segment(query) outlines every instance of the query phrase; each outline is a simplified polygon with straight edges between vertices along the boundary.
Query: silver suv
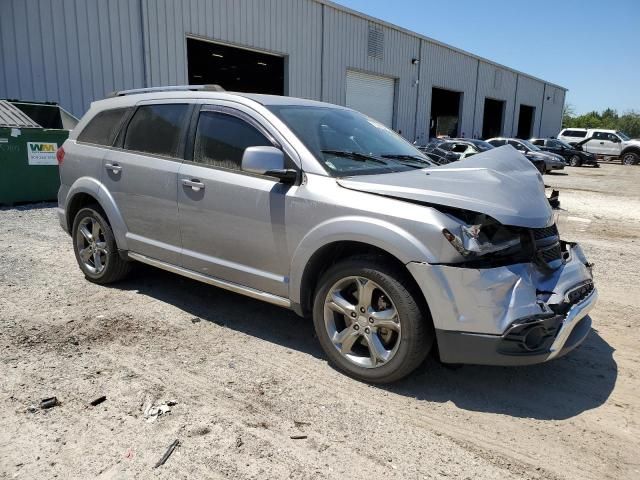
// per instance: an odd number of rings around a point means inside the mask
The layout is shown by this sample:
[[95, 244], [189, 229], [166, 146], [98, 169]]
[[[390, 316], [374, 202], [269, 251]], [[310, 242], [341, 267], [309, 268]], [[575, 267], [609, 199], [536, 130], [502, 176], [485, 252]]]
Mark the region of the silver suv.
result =
[[61, 182], [58, 211], [61, 225], [70, 234], [78, 263], [87, 280], [103, 285], [123, 278], [134, 260], [293, 310], [302, 316], [312, 317], [319, 341], [331, 363], [355, 378], [378, 383], [394, 381], [412, 372], [435, 346], [441, 362], [504, 365], [534, 364], [563, 355], [581, 343], [590, 332], [591, 320], [587, 314], [596, 301], [590, 265], [578, 244], [560, 240], [542, 180], [531, 163], [509, 146], [493, 149], [447, 166], [435, 166], [408, 142], [379, 123], [353, 110], [320, 102], [283, 97], [210, 91], [205, 89], [120, 92], [113, 97], [94, 103], [59, 151]]

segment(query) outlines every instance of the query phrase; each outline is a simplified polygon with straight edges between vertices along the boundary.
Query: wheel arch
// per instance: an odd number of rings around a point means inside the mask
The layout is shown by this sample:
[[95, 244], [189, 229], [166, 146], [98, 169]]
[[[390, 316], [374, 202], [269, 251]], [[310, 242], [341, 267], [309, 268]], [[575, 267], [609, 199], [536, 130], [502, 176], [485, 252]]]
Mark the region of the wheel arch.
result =
[[97, 180], [87, 177], [81, 177], [71, 186], [67, 195], [65, 205], [65, 219], [69, 232], [71, 232], [73, 222], [78, 211], [82, 208], [90, 204], [95, 203], [100, 206], [110, 225], [112, 230], [119, 250], [127, 250], [127, 241], [125, 236], [127, 229], [124, 220], [111, 195]]
[[417, 292], [426, 305], [426, 300], [414, 277], [406, 267], [407, 263], [414, 261], [428, 262], [434, 258], [431, 252], [413, 236], [391, 224], [366, 220], [358, 220], [350, 218], [319, 225], [303, 239], [293, 256], [290, 277], [290, 298], [297, 312], [302, 315], [308, 314], [312, 309], [313, 299], [319, 278], [328, 267], [345, 258], [356, 255], [365, 254], [379, 255], [402, 270], [414, 282]]
[[640, 147], [631, 145], [633, 146], [631, 146], [626, 147], [620, 154], [621, 159], [625, 154], [630, 153], [634, 153], [639, 156], [640, 156]]

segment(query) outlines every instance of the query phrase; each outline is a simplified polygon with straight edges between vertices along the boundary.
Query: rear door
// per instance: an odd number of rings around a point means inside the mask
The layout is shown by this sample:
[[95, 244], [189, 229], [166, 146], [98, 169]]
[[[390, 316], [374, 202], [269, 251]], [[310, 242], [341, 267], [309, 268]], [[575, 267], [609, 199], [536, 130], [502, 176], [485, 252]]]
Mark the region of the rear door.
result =
[[127, 226], [126, 238], [130, 250], [172, 264], [179, 263], [180, 241], [177, 204], [177, 174], [183, 157], [186, 133], [193, 105], [174, 101], [162, 101], [151, 104], [147, 102], [138, 104], [126, 127], [117, 140], [116, 147], [105, 156], [103, 162], [103, 183], [113, 198], [122, 215]]
[[286, 206], [297, 187], [283, 184], [273, 177], [249, 174], [241, 170], [241, 161], [245, 148], [252, 146], [279, 146], [267, 129], [245, 111], [228, 106], [202, 106], [193, 133], [193, 152], [180, 168], [178, 182], [178, 203], [180, 227], [183, 247], [181, 265], [190, 270], [283, 297], [288, 295], [289, 254], [287, 249], [285, 219]]

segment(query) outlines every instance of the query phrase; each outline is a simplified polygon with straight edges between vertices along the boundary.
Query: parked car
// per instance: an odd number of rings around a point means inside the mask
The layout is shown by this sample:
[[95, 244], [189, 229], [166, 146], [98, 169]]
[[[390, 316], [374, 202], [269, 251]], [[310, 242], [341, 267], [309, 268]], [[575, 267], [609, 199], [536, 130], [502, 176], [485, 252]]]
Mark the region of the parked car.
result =
[[436, 138], [433, 139], [427, 144], [423, 146], [417, 146], [418, 149], [433, 160], [436, 164], [441, 165], [457, 161], [461, 159], [461, 155], [442, 148], [440, 147], [446, 143], [446, 140]]
[[620, 160], [623, 165], [634, 165], [640, 163], [640, 139], [632, 139], [623, 132], [614, 130], [600, 129], [587, 129], [572, 128], [568, 129], [564, 129], [559, 133], [558, 138], [572, 145], [579, 146], [586, 151], [594, 154], [601, 158], [609, 160]]
[[578, 243], [561, 241], [541, 177], [523, 156], [508, 147], [494, 149], [447, 166], [436, 166], [403, 138], [367, 116], [343, 107], [307, 100], [276, 96], [196, 90], [191, 86], [166, 92], [149, 89], [117, 93], [115, 97], [94, 102], [58, 152], [61, 180], [58, 213], [61, 227], [70, 233], [77, 263], [87, 280], [102, 285], [124, 278], [134, 260], [283, 307], [312, 318], [317, 336], [330, 362], [353, 377], [370, 382], [392, 382], [416, 369], [435, 345], [441, 362], [501, 365], [537, 364], [563, 355], [579, 345], [591, 331], [589, 313], [597, 299], [589, 263]]
[[599, 167], [596, 154], [586, 152], [580, 147], [575, 147], [562, 140], [551, 138], [533, 138], [528, 141], [542, 150], [557, 154], [563, 157], [570, 166], [575, 167], [592, 165], [591, 166]]
[[526, 140], [513, 138], [493, 138], [486, 141], [496, 147], [508, 144], [512, 146], [525, 155], [531, 162], [538, 162], [537, 166], [540, 170], [541, 166], [540, 161], [544, 162], [544, 171], [540, 173], [547, 173], [554, 170], [562, 170], [566, 166], [564, 159], [559, 155], [549, 152], [544, 152], [538, 147], [532, 144]]
[[459, 155], [461, 160], [462, 159], [469, 157], [478, 153], [492, 149], [494, 146], [484, 141], [475, 139], [461, 139], [455, 138], [446, 140], [439, 144], [438, 148], [445, 151], [452, 152]]

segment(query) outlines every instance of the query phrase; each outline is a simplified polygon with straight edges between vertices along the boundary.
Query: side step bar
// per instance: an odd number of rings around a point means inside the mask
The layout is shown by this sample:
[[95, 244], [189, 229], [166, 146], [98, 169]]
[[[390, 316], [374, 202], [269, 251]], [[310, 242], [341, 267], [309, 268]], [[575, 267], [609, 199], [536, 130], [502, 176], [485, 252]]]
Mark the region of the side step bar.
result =
[[282, 307], [291, 308], [291, 303], [289, 299], [248, 287], [209, 276], [180, 267], [158, 260], [133, 252], [128, 252], [129, 258], [170, 272], [221, 288]]

